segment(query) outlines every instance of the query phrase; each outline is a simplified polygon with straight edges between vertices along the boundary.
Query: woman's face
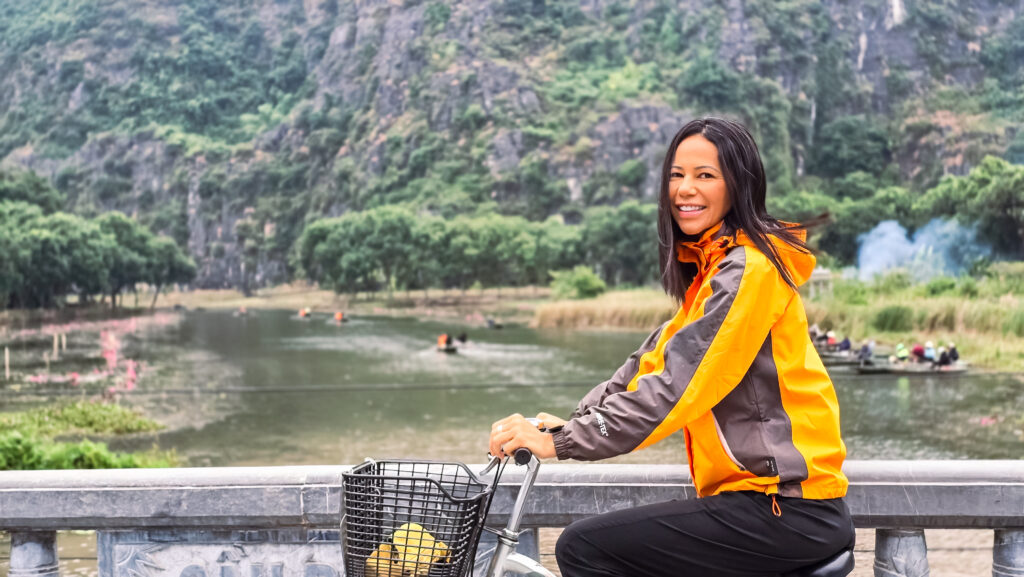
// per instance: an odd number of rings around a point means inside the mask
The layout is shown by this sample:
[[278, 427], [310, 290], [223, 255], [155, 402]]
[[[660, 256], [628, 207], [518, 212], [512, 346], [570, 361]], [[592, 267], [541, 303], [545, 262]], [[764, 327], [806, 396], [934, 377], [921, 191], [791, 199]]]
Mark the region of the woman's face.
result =
[[673, 218], [684, 234], [697, 235], [716, 225], [724, 219], [731, 207], [731, 200], [718, 159], [718, 148], [703, 136], [698, 134], [686, 137], [676, 149], [671, 169], [668, 194]]

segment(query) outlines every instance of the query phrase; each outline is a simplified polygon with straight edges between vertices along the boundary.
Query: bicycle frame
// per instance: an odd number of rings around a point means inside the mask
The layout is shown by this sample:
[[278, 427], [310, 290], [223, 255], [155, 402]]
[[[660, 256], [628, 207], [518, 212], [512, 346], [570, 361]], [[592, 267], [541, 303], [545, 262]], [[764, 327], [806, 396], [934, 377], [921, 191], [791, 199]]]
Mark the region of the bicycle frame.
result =
[[[531, 455], [528, 463], [526, 472], [508, 521], [505, 527], [499, 530], [485, 529], [497, 535], [497, 544], [487, 570], [482, 577], [502, 577], [506, 572], [543, 577], [555, 577], [552, 573], [545, 568], [537, 561], [515, 551], [519, 541], [521, 520], [525, 509], [525, 502], [536, 480], [540, 464], [539, 460]], [[500, 458], [492, 457], [492, 461], [479, 475], [484, 476], [500, 462]]]

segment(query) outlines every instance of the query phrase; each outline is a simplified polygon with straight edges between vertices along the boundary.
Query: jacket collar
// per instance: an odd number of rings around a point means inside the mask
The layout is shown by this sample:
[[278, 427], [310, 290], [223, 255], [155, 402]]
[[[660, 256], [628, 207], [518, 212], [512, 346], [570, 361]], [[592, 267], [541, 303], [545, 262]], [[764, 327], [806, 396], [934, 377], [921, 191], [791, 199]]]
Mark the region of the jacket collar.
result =
[[728, 248], [736, 244], [735, 234], [729, 234], [729, 227], [723, 221], [703, 232], [697, 240], [689, 241], [682, 241], [677, 244], [677, 258], [680, 262], [697, 264], [699, 271], [706, 270], [713, 260], [718, 260]]
[[[734, 230], [724, 221], [702, 233], [696, 241], [682, 241], [677, 244], [677, 258], [680, 262], [697, 264], [698, 276], [702, 277], [708, 269], [720, 262], [730, 248], [741, 245], [756, 246], [742, 230]], [[769, 235], [769, 239], [778, 251], [778, 256], [796, 284], [800, 285], [808, 280], [816, 264], [816, 260], [813, 254], [794, 248], [773, 235]], [[786, 227], [797, 227], [793, 231], [800, 240], [806, 240], [806, 231], [792, 223], [780, 221]]]

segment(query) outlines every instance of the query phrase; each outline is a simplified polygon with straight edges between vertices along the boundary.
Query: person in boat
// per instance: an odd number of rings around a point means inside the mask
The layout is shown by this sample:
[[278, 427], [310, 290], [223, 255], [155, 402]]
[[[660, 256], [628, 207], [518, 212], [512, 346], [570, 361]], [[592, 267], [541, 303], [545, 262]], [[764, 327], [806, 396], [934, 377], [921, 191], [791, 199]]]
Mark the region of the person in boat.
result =
[[927, 341], [924, 347], [924, 359], [930, 362], [935, 361], [937, 357], [933, 342]]
[[959, 362], [960, 356], [956, 348], [955, 343], [949, 341], [948, 346], [948, 354], [950, 359], [953, 364]]
[[851, 349], [852, 344], [848, 336], [845, 336], [843, 340], [839, 342], [838, 349], [839, 352], [848, 353]]
[[903, 343], [898, 343], [895, 350], [895, 358], [897, 362], [904, 363], [909, 359], [910, 353], [907, 348]]
[[925, 361], [925, 350], [924, 346], [919, 343], [915, 343], [912, 348], [911, 351], [912, 356], [915, 363], [920, 363]]
[[874, 364], [872, 359], [873, 353], [872, 346], [868, 340], [864, 340], [856, 358], [862, 366], [870, 365]]
[[932, 364], [932, 368], [938, 368], [940, 369], [952, 365], [952, 361], [950, 357], [949, 353], [945, 347], [939, 347], [936, 360], [934, 360]]
[[837, 344], [837, 340], [836, 335], [834, 331], [828, 331], [826, 334], [826, 345], [830, 350], [834, 348]]
[[337, 311], [334, 316], [334, 320], [338, 323], [340, 323], [344, 322], [344, 313], [340, 311]]
[[567, 420], [545, 413], [537, 415], [549, 432], [544, 432], [517, 414], [493, 423], [488, 447], [492, 455], [508, 455], [525, 446], [540, 458], [599, 460], [643, 449], [682, 431], [697, 497], [619, 510], [577, 521], [563, 531], [554, 550], [563, 577], [762, 575], [786, 573], [852, 548], [855, 536], [845, 497], [848, 482], [841, 469], [847, 451], [840, 435], [839, 404], [829, 374], [813, 349], [798, 287], [809, 279], [816, 260], [805, 244], [806, 229], [770, 217], [765, 205], [767, 179], [752, 135], [738, 123], [707, 117], [686, 123], [668, 147], [662, 170], [658, 217], [661, 285], [679, 306], [674, 317], [653, 331], [613, 376], [587, 393]]
[[812, 342], [816, 343], [819, 336], [822, 332], [817, 323], [810, 325], [809, 331], [809, 335]]
[[453, 346], [453, 341], [451, 335], [447, 333], [443, 333], [438, 336], [437, 343], [438, 349], [447, 349]]
[[468, 341], [468, 336], [466, 332], [461, 332], [460, 334], [456, 336], [456, 341], [457, 341], [464, 344]]

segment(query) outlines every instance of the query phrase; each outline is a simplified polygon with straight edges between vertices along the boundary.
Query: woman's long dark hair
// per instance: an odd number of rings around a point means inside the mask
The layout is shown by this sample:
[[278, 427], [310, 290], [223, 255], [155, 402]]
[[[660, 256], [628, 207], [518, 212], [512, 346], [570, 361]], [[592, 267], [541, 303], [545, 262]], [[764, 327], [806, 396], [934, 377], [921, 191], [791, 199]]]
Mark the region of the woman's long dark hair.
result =
[[672, 203], [669, 193], [669, 182], [676, 150], [681, 142], [689, 136], [700, 134], [716, 146], [720, 165], [731, 202], [731, 208], [724, 218], [727, 235], [742, 230], [779, 271], [786, 283], [795, 289], [796, 285], [789, 270], [782, 263], [777, 249], [768, 236], [774, 236], [798, 250], [810, 253], [807, 245], [793, 232], [800, 227], [788, 227], [766, 213], [766, 181], [764, 169], [756, 143], [747, 129], [737, 122], [715, 117], [706, 117], [691, 121], [681, 128], [672, 141], [664, 159], [660, 192], [658, 221], [661, 280], [664, 290], [679, 302], [683, 302], [686, 292], [696, 273], [695, 265], [678, 261], [676, 249], [679, 242], [696, 240], [681, 231], [672, 215]]

